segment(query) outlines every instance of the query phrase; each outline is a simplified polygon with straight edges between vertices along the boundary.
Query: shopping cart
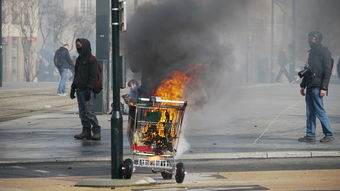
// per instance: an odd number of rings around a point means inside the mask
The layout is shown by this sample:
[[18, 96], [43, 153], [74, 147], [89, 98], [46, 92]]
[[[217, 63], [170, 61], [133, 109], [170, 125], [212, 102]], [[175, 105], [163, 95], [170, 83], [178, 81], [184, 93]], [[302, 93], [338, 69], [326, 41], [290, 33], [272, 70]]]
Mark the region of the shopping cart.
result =
[[133, 159], [126, 159], [123, 164], [123, 174], [124, 178], [131, 178], [134, 167], [146, 167], [151, 168], [154, 173], [160, 172], [164, 179], [172, 179], [174, 173], [177, 184], [178, 183], [182, 183], [186, 173], [182, 162], [176, 164], [175, 157], [181, 132], [181, 127], [185, 110], [187, 103], [186, 101], [163, 100], [158, 97], [153, 97], [149, 98], [139, 98], [138, 103], [134, 106], [130, 106], [129, 113], [129, 118], [128, 135], [131, 147]]

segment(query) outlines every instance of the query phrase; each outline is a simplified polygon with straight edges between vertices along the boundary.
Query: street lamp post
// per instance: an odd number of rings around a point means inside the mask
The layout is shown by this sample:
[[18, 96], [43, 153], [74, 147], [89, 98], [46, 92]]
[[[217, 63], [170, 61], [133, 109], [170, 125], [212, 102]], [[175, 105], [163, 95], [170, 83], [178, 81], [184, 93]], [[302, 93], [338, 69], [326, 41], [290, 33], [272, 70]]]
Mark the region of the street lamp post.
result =
[[121, 165], [123, 161], [123, 140], [122, 115], [120, 109], [120, 82], [121, 74], [119, 71], [119, 58], [120, 60], [119, 53], [120, 55], [119, 46], [119, 33], [120, 29], [119, 20], [119, 0], [111, 0], [111, 6], [112, 40], [112, 64], [113, 86], [113, 104], [111, 120], [111, 173], [112, 179], [122, 179]]

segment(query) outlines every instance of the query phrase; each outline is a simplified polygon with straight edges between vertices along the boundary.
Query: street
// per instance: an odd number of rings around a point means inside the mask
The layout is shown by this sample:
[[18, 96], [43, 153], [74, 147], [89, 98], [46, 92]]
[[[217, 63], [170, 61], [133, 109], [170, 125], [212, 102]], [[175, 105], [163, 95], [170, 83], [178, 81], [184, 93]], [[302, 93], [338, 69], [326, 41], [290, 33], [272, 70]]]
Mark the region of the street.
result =
[[[152, 187], [118, 188], [116, 190], [158, 190], [162, 189], [167, 190], [194, 190], [198, 189], [205, 190], [305, 190], [338, 190], [340, 186], [339, 182], [340, 164], [338, 157], [331, 157], [321, 158], [310, 158], [252, 159], [230, 160], [181, 160], [185, 165], [187, 172], [186, 178], [183, 184], [178, 184], [173, 180], [163, 180], [160, 174], [153, 174], [149, 168], [137, 168], [132, 177], [140, 177], [144, 176], [151, 177], [157, 181], [157, 185]], [[65, 189], [65, 180], [69, 189], [76, 190], [73, 185], [82, 179], [90, 177], [105, 178], [110, 178], [110, 161], [104, 162], [68, 162], [46, 163], [23, 163], [0, 165], [0, 185], [13, 186], [13, 180], [16, 180], [14, 185], [22, 185], [15, 188], [30, 188], [27, 190], [37, 190], [37, 185], [50, 190], [59, 190], [63, 188], [57, 184], [62, 184]], [[103, 187], [99, 190], [105, 190]]]
[[[176, 190], [292, 190], [339, 190], [340, 160], [340, 142], [338, 138], [333, 142], [325, 144], [318, 142], [313, 144], [299, 143], [296, 138], [303, 136], [305, 129], [304, 99], [299, 94], [297, 85], [269, 84], [260, 84], [235, 87], [233, 92], [223, 99], [234, 100], [230, 102], [216, 99], [201, 108], [189, 107], [186, 111], [186, 116], [181, 137], [177, 159], [183, 162], [187, 171], [186, 177], [183, 184], [178, 184], [173, 180], [163, 180], [160, 174], [154, 174], [148, 169], [137, 169], [132, 177], [152, 177], [157, 183], [154, 187], [131, 187], [115, 188], [119, 190], [142, 190], [154, 188], [167, 190], [169, 186]], [[77, 182], [85, 178], [110, 178], [110, 115], [97, 115], [102, 129], [102, 141], [73, 140], [73, 135], [79, 132], [80, 124], [75, 103], [67, 107], [62, 107], [51, 110], [43, 109], [26, 117], [17, 117], [12, 120], [6, 120], [0, 123], [0, 188], [14, 188], [26, 190], [93, 190], [93, 188], [73, 187]], [[332, 126], [337, 135], [340, 130], [340, 99], [336, 96], [340, 94], [340, 84], [332, 84], [329, 97], [325, 97], [325, 104], [331, 120]], [[124, 114], [124, 143], [123, 148], [124, 158], [131, 158], [130, 147], [126, 138], [127, 116]], [[317, 132], [317, 139], [322, 138], [322, 131], [318, 123]], [[62, 100], [68, 97], [57, 97]], [[51, 104], [58, 103], [55, 99]], [[16, 99], [21, 99], [19, 94]], [[39, 94], [38, 90], [33, 94]], [[47, 100], [40, 103], [50, 102]]]
[[[340, 151], [340, 138], [333, 142], [325, 144], [318, 142], [311, 144], [299, 143], [297, 139], [305, 134], [305, 111], [304, 98], [299, 95], [298, 85], [264, 84], [258, 85], [235, 87], [236, 96], [232, 94], [225, 98], [234, 101], [230, 102], [223, 102], [223, 100], [214, 100], [202, 108], [187, 108], [185, 115], [185, 119], [178, 152], [179, 157], [191, 155], [196, 158], [209, 155], [213, 156], [217, 153], [227, 154], [236, 153], [266, 153], [270, 157], [271, 152], [275, 158], [275, 152], [311, 152], [317, 152]], [[81, 128], [75, 102], [66, 108], [53, 110], [41, 110], [40, 114], [0, 123], [0, 147], [1, 151], [0, 156], [1, 161], [49, 160], [66, 159], [81, 159], [106, 158], [110, 157], [110, 115], [98, 115], [99, 122], [102, 127], [102, 140], [98, 142], [94, 141], [81, 141], [73, 139], [73, 135], [79, 132]], [[331, 84], [329, 96], [325, 98], [325, 105], [331, 121], [335, 134], [340, 134], [340, 98], [340, 84]], [[125, 156], [130, 154], [130, 146], [125, 135], [127, 126], [127, 116], [124, 114], [124, 142], [123, 147]], [[316, 129], [317, 139], [321, 139], [323, 135], [319, 123]], [[58, 97], [58, 100], [69, 100], [68, 97]], [[58, 103], [52, 100], [51, 104]], [[318, 157], [321, 153], [315, 153]], [[42, 104], [47, 103], [41, 100]]]

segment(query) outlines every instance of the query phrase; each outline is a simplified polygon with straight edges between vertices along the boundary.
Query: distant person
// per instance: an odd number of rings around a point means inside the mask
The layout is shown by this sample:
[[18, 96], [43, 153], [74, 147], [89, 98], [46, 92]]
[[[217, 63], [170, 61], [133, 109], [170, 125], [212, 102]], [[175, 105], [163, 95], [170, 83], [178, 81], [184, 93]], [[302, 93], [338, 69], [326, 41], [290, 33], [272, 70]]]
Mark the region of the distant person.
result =
[[128, 82], [128, 87], [130, 87], [130, 89], [129, 94], [128, 94], [124, 96], [124, 100], [127, 104], [132, 105], [136, 104], [137, 102], [138, 97], [140, 89], [140, 87], [138, 81], [137, 81], [133, 79]]
[[339, 79], [340, 79], [340, 57], [337, 63], [337, 74]]
[[307, 143], [315, 142], [316, 116], [320, 120], [323, 132], [325, 136], [319, 141], [323, 143], [329, 142], [334, 140], [334, 134], [327, 114], [324, 108], [323, 101], [323, 97], [327, 95], [328, 87], [332, 71], [332, 60], [330, 51], [325, 47], [321, 44], [322, 40], [322, 34], [317, 31], [309, 32], [308, 39], [310, 47], [308, 61], [304, 71], [306, 71], [303, 76], [300, 86], [301, 87], [300, 92], [302, 96], [305, 96], [306, 106], [306, 113], [307, 117], [306, 124], [306, 135], [303, 137], [298, 139], [299, 142], [309, 142]]
[[57, 91], [57, 95], [62, 96], [66, 96], [66, 85], [68, 70], [74, 68], [74, 65], [71, 59], [69, 52], [69, 46], [68, 44], [64, 44], [62, 48], [61, 46], [55, 53], [54, 58], [54, 63], [58, 70], [60, 75], [60, 79], [59, 84]]
[[125, 103], [129, 105], [129, 109], [128, 113], [129, 113], [128, 123], [129, 125], [127, 130], [127, 134], [129, 138], [130, 143], [130, 145], [133, 137], [134, 125], [134, 123], [136, 110], [136, 106], [140, 92], [140, 86], [138, 82], [134, 79], [133, 79], [128, 82], [128, 87], [130, 87], [130, 89], [129, 94], [123, 96]]
[[[92, 55], [91, 50], [90, 42], [86, 39], [76, 39], [76, 45], [77, 51], [79, 55], [76, 60], [75, 70], [75, 74], [71, 88], [70, 98], [74, 99], [76, 94], [78, 105], [79, 112], [79, 116], [81, 120], [82, 128], [82, 132], [74, 136], [75, 139], [86, 139], [99, 140], [101, 139], [100, 128], [96, 115], [94, 114], [92, 110], [94, 94], [93, 90], [95, 86], [96, 78], [96, 63], [97, 65], [96, 57]], [[91, 136], [91, 129], [93, 134]]]
[[276, 78], [276, 81], [279, 82], [281, 75], [284, 74], [289, 81], [290, 82], [294, 80], [292, 78], [286, 69], [286, 67], [288, 64], [288, 59], [286, 55], [286, 51], [283, 49], [281, 49], [278, 54], [278, 62], [280, 66], [280, 70]]

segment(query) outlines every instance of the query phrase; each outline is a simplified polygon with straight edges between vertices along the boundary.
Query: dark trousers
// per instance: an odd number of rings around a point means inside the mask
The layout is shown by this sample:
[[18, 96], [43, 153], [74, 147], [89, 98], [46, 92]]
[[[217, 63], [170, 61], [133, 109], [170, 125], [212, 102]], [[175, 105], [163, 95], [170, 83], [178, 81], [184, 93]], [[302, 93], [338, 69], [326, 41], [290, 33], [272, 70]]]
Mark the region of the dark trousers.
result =
[[93, 103], [93, 99], [94, 95], [92, 91], [91, 94], [91, 99], [88, 101], [85, 100], [85, 91], [81, 90], [77, 90], [76, 92], [77, 96], [78, 106], [79, 112], [79, 116], [81, 120], [81, 123], [84, 129], [90, 131], [92, 125], [92, 132], [95, 133], [100, 133], [100, 127], [96, 116], [93, 112], [92, 109]]

